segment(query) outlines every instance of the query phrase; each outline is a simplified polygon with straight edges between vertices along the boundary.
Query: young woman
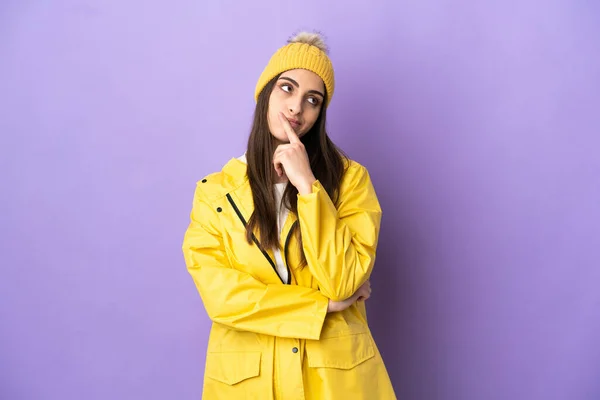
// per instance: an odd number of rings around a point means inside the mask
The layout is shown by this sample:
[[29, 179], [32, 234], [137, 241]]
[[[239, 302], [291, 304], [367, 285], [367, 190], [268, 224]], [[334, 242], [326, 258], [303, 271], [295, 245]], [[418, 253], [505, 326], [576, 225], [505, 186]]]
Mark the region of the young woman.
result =
[[395, 397], [386, 369], [368, 327], [364, 302], [371, 294], [369, 280], [375, 259], [381, 216], [381, 210], [367, 170], [342, 154], [326, 134], [326, 110], [334, 93], [334, 71], [322, 39], [318, 34], [300, 33], [274, 54], [259, 78], [255, 92], [257, 104], [246, 154], [232, 159], [219, 172], [208, 175], [197, 184], [189, 226], [185, 234], [183, 248], [187, 268], [194, 280], [212, 324], [206, 359], [203, 399], [252, 399], [387, 400]]

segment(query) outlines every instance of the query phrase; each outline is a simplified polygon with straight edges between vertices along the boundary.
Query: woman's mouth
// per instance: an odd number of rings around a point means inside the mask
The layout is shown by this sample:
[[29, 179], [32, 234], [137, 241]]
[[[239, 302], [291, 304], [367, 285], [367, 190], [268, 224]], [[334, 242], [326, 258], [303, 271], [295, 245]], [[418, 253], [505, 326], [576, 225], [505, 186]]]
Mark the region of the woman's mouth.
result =
[[301, 126], [301, 124], [298, 120], [292, 119], [288, 119], [288, 121], [294, 130]]

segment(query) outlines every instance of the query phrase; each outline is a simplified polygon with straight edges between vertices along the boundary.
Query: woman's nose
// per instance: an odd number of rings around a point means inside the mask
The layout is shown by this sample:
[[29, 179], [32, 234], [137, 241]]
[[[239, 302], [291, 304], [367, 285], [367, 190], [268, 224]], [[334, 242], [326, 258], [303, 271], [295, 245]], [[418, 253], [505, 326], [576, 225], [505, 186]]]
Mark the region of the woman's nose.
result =
[[290, 101], [288, 104], [288, 108], [289, 112], [293, 115], [301, 113], [302, 109], [302, 104], [301, 99], [295, 98], [294, 99], [290, 99]]

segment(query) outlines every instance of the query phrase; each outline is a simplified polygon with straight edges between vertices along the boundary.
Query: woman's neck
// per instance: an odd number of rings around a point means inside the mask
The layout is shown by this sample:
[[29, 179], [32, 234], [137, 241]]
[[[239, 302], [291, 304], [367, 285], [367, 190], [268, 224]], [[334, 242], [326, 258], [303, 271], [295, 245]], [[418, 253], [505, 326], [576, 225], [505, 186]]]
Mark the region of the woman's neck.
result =
[[286, 183], [288, 182], [288, 178], [287, 177], [285, 174], [280, 177], [278, 177], [275, 173], [275, 182], [278, 183]]

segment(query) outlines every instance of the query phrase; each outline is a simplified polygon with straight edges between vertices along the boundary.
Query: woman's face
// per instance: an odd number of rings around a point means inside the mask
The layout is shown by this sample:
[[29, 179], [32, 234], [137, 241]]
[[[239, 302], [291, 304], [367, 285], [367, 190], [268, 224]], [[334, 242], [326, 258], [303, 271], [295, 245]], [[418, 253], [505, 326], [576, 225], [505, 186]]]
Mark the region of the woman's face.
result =
[[316, 74], [310, 71], [302, 69], [295, 69], [281, 73], [270, 95], [267, 115], [270, 132], [280, 143], [288, 143], [289, 141], [278, 116], [280, 112], [287, 118], [297, 135], [301, 137], [310, 130], [318, 118], [324, 99], [325, 88], [322, 79]]

